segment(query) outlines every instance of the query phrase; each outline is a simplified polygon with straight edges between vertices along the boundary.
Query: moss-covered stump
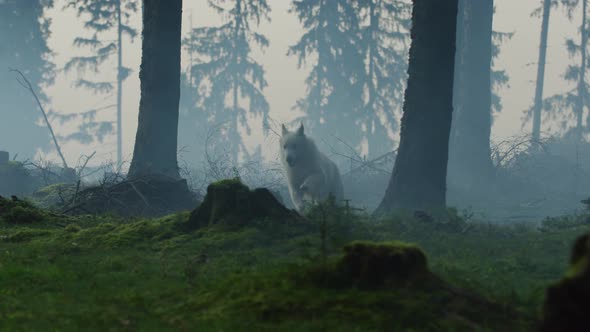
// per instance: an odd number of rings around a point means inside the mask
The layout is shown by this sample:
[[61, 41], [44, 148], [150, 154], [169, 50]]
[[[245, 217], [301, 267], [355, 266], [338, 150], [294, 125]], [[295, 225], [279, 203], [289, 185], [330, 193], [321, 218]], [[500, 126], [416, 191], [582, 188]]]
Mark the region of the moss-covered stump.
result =
[[238, 179], [228, 179], [213, 183], [208, 186], [206, 195], [201, 205], [195, 210], [191, 214], [188, 224], [189, 229], [196, 229], [216, 224], [232, 225], [239, 226], [248, 224], [255, 220], [269, 219], [277, 222], [302, 219], [297, 213], [284, 207], [268, 189], [264, 188], [258, 188], [252, 191]]
[[314, 265], [303, 274], [304, 278], [299, 281], [310, 281], [317, 286], [324, 288], [345, 288], [356, 287], [367, 290], [376, 289], [391, 289], [408, 286], [416, 286], [420, 288], [440, 288], [442, 282], [428, 270], [426, 257], [422, 250], [416, 246], [400, 242], [387, 242], [379, 243], [359, 241], [355, 241], [343, 247], [344, 254], [336, 260], [331, 259], [318, 265]]
[[590, 233], [578, 238], [575, 243], [572, 252], [570, 260], [570, 266], [563, 279], [556, 284], [549, 287], [546, 292], [546, 297], [543, 312], [543, 322], [540, 331], [544, 332], [555, 331], [586, 331], [590, 330], [590, 323], [587, 316], [590, 312]]
[[427, 261], [426, 256], [419, 247], [399, 242], [380, 243], [362, 242], [354, 242], [344, 247], [344, 255], [341, 261], [341, 267], [346, 274], [351, 278], [354, 283], [366, 287], [377, 287], [398, 281], [406, 281], [417, 278], [421, 278], [428, 274]]

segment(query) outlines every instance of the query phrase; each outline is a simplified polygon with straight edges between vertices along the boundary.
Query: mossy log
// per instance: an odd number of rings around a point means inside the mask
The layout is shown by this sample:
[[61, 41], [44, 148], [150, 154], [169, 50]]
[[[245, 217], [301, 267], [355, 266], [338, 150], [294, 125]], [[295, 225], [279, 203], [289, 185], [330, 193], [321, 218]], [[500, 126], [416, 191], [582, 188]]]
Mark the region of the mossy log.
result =
[[255, 220], [269, 219], [278, 222], [288, 220], [296, 220], [301, 218], [296, 212], [288, 209], [280, 203], [274, 195], [267, 188], [258, 188], [252, 191], [238, 179], [228, 179], [213, 183], [208, 186], [206, 195], [201, 205], [195, 210], [191, 214], [188, 225], [190, 229], [196, 229], [215, 224], [222, 224], [239, 226], [248, 224]]
[[543, 321], [540, 332], [559, 331], [587, 331], [590, 329], [588, 319], [588, 315], [590, 312], [590, 233], [578, 238], [575, 243], [572, 252], [570, 260], [570, 265], [563, 279], [554, 285], [547, 288], [543, 312]]

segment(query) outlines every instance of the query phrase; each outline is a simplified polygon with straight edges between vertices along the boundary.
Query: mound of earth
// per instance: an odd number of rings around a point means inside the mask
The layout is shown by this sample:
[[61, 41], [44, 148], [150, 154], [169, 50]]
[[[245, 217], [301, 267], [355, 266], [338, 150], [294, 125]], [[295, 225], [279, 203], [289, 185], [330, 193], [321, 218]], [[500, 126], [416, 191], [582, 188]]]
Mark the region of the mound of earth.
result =
[[[395, 330], [395, 319], [414, 321], [414, 330], [447, 330], [442, 326], [453, 326], [450, 330], [469, 331], [484, 330], [492, 326], [498, 331], [512, 331], [516, 325], [529, 325], [532, 320], [516, 310], [494, 302], [478, 295], [454, 287], [435, 275], [428, 267], [426, 255], [419, 247], [401, 242], [388, 242], [380, 243], [357, 241], [344, 246], [343, 255], [337, 259], [295, 272], [295, 288], [302, 290], [306, 289], [313, 294], [318, 294], [328, 289], [340, 293], [338, 305], [351, 313], [363, 306], [371, 307], [373, 314], [391, 318], [384, 330]], [[343, 302], [349, 292], [357, 295], [350, 302]], [[437, 320], [439, 325], [433, 329], [427, 322]], [[279, 310], [272, 304], [266, 304], [274, 312]], [[300, 304], [290, 304], [296, 307]]]
[[258, 188], [252, 191], [238, 179], [226, 179], [209, 185], [207, 189], [206, 195], [201, 205], [195, 210], [191, 214], [188, 224], [190, 229], [196, 229], [215, 224], [235, 225], [237, 226], [249, 224], [254, 220], [258, 220], [267, 219], [275, 221], [295, 221], [302, 220], [302, 217], [294, 211], [287, 209], [267, 188]]
[[42, 221], [47, 217], [45, 212], [35, 207], [31, 203], [19, 199], [15, 196], [9, 199], [0, 196], [0, 220], [10, 224], [19, 225], [30, 224]]
[[354, 242], [344, 247], [344, 255], [340, 263], [343, 270], [356, 284], [371, 287], [378, 287], [389, 283], [387, 282], [408, 280], [425, 276], [428, 272], [426, 255], [417, 247], [401, 243], [389, 243], [377, 244], [365, 242]]

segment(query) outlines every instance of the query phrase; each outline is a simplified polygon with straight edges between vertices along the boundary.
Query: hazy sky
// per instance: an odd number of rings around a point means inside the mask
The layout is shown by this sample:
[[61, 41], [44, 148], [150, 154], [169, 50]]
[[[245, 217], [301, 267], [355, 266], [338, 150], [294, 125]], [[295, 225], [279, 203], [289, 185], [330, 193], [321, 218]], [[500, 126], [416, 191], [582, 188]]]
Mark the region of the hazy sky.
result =
[[[530, 13], [541, 2], [536, 0], [496, 0], [495, 30], [515, 33], [512, 39], [504, 44], [495, 68], [506, 69], [510, 77], [509, 87], [501, 91], [504, 108], [502, 113], [496, 116], [492, 136], [497, 139], [524, 133], [521, 129], [523, 111], [532, 105], [540, 29], [540, 18], [530, 18]], [[286, 56], [287, 48], [297, 40], [302, 31], [296, 17], [288, 12], [290, 0], [268, 0], [272, 8], [272, 22], [261, 24], [260, 29], [270, 40], [270, 46], [265, 53], [256, 53], [254, 57], [264, 64], [269, 85], [265, 92], [271, 107], [270, 116], [277, 121], [289, 121], [297, 115], [291, 108], [297, 99], [305, 93], [304, 82], [307, 70], [298, 70], [296, 58]], [[124, 158], [130, 160], [134, 142], [139, 101], [139, 66], [141, 58], [141, 39], [139, 36], [134, 42], [126, 41], [124, 45], [124, 64], [134, 70], [131, 76], [124, 84], [123, 118], [124, 124]], [[576, 33], [576, 28], [566, 20], [561, 11], [555, 11], [551, 19], [547, 65], [545, 97], [567, 89], [561, 77], [569, 60], [564, 45], [566, 37]], [[54, 85], [45, 90], [52, 99], [48, 108], [61, 113], [69, 113], [96, 108], [114, 103], [116, 96], [96, 96], [72, 86], [77, 77], [75, 73], [68, 74], [60, 73]], [[77, 35], [88, 34], [82, 28], [81, 21], [72, 10], [62, 11], [63, 0], [57, 0], [55, 8], [46, 12], [52, 19], [52, 34], [48, 45], [55, 51], [54, 61], [60, 69], [71, 56], [85, 53], [72, 47], [72, 41]], [[74, 143], [65, 144], [65, 154], [70, 163], [75, 163], [81, 153], [97, 152], [96, 162], [116, 158], [115, 135], [103, 143], [84, 146]], [[184, 0], [183, 31], [188, 32], [190, 19], [191, 15], [194, 26], [218, 24], [221, 20], [208, 9], [206, 0]], [[260, 143], [270, 147], [264, 153], [273, 159], [276, 149], [273, 138], [264, 138], [261, 132], [254, 129], [253, 134], [248, 140], [250, 147]], [[115, 61], [113, 56], [113, 62], [105, 65], [100, 75], [109, 80], [114, 77]], [[115, 108], [103, 112], [103, 119], [115, 119]], [[132, 24], [140, 30], [141, 18], [138, 14]], [[523, 128], [526, 132], [530, 131], [530, 123]], [[183, 60], [183, 66], [187, 65], [186, 56]], [[65, 131], [69, 128], [59, 128]]]

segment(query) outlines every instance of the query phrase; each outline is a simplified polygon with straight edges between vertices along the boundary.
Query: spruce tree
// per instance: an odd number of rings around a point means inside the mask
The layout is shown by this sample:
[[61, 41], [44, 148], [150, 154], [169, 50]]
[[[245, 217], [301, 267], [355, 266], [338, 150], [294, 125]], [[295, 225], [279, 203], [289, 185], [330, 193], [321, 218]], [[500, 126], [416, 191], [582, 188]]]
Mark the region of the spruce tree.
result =
[[267, 85], [263, 66], [251, 58], [254, 46], [264, 50], [269, 44], [268, 39], [255, 30], [262, 20], [270, 20], [269, 15], [271, 9], [266, 0], [234, 0], [230, 1], [212, 0], [208, 3], [224, 20], [223, 25], [212, 27], [201, 27], [193, 29], [189, 38], [185, 38], [183, 42], [190, 53], [198, 58], [191, 70], [191, 81], [189, 85], [194, 87], [195, 98], [193, 103], [198, 105], [194, 111], [203, 110], [210, 127], [223, 124], [221, 139], [215, 141], [218, 147], [228, 149], [232, 162], [236, 163], [240, 156], [247, 152], [240, 131], [243, 127], [249, 135], [248, 114], [261, 118], [263, 127], [268, 129], [268, 118], [269, 106], [263, 91]]
[[[69, 0], [67, 7], [75, 8], [79, 17], [85, 17], [84, 26], [90, 32], [90, 36], [82, 36], [75, 38], [73, 44], [77, 47], [89, 50], [89, 55], [73, 57], [65, 66], [66, 72], [76, 69], [79, 74], [89, 71], [95, 74], [99, 72], [103, 65], [116, 56], [117, 63], [116, 68], [115, 87], [112, 81], [97, 81], [85, 78], [79, 78], [76, 82], [75, 86], [88, 89], [98, 94], [110, 94], [116, 88], [116, 106], [117, 158], [118, 163], [122, 163], [122, 111], [123, 83], [129, 75], [131, 70], [123, 65], [123, 38], [127, 35], [132, 41], [138, 33], [129, 23], [130, 17], [138, 12], [138, 0]], [[112, 130], [112, 123], [108, 121], [95, 122], [94, 117], [98, 110], [91, 110], [88, 114], [78, 114], [87, 120], [71, 138], [87, 143], [92, 141], [94, 136], [98, 136], [100, 140]], [[105, 37], [110, 35], [116, 35], [115, 40]], [[105, 107], [100, 110], [111, 108]]]
[[298, 58], [300, 67], [307, 63], [312, 68], [306, 80], [307, 91], [305, 96], [297, 101], [295, 108], [305, 112], [305, 127], [317, 137], [323, 139], [335, 136], [355, 149], [359, 148], [363, 138], [363, 133], [359, 128], [359, 113], [364, 109], [363, 96], [366, 71], [359, 13], [359, 3], [347, 0], [300, 0], [292, 2], [291, 12], [296, 14], [303, 27], [304, 32], [295, 45], [290, 47], [288, 54]]

